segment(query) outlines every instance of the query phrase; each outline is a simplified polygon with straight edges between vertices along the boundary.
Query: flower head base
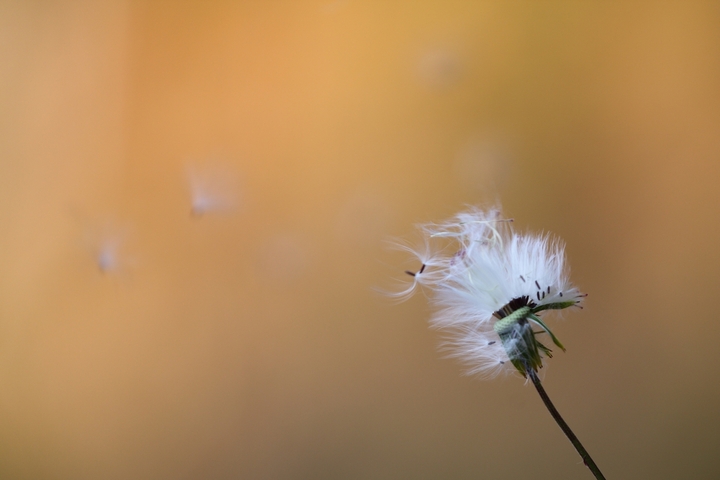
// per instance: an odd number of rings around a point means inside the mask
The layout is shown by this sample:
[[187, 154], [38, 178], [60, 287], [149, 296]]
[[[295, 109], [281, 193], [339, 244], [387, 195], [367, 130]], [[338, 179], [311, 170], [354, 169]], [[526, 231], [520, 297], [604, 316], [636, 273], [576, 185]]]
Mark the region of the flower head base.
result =
[[502, 218], [498, 208], [487, 210], [474, 210], [459, 214], [448, 223], [422, 227], [429, 242], [448, 240], [454, 245], [442, 245], [435, 251], [426, 251], [419, 255], [423, 266], [416, 272], [406, 272], [413, 276], [413, 285], [402, 294], [406, 295], [419, 285], [434, 290], [434, 300], [439, 308], [431, 320], [433, 326], [450, 332], [447, 344], [451, 356], [457, 357], [469, 366], [469, 373], [492, 377], [512, 366], [524, 376], [531, 370], [536, 371], [543, 366], [542, 356], [552, 357], [552, 350], [538, 340], [538, 335], [547, 334], [554, 345], [565, 351], [564, 347], [540, 317], [545, 310], [560, 310], [580, 304], [583, 295], [568, 281], [565, 265], [564, 248], [561, 242], [547, 235], [518, 234], [510, 226], [511, 220]]

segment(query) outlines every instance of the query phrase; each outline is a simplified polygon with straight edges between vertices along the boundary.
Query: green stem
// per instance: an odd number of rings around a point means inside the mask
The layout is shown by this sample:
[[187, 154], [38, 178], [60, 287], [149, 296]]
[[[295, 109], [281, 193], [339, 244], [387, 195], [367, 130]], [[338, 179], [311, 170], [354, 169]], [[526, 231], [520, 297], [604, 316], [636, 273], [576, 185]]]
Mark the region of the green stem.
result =
[[535, 371], [531, 368], [526, 368], [527, 373], [534, 385], [548, 410], [557, 423], [576, 449], [582, 458], [584, 463], [590, 470], [598, 480], [606, 480], [593, 460], [568, 425], [563, 419], [558, 411], [554, 406], [542, 385]]

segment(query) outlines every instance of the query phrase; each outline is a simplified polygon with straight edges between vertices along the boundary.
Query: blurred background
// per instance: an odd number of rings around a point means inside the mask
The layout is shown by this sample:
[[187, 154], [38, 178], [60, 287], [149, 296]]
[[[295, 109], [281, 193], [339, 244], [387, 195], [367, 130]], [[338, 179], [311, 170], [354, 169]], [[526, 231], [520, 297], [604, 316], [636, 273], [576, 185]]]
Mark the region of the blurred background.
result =
[[414, 239], [415, 224], [443, 220], [467, 206], [500, 202], [519, 230], [550, 231], [565, 239], [574, 282], [589, 295], [585, 307], [551, 323], [569, 351], [554, 357], [545, 370], [545, 388], [609, 479], [716, 479], [720, 474], [720, 375], [716, 366], [720, 329], [714, 305], [720, 281], [720, 5], [714, 2], [237, 1], [9, 1], [0, 1], [0, 477], [6, 479], [443, 479], [592, 478], [531, 387], [515, 376], [486, 382], [464, 376], [462, 367], [438, 353], [439, 335], [426, 326], [431, 310], [422, 294], [398, 305], [376, 291], [395, 288], [405, 269], [418, 268], [387, 245], [390, 238]]

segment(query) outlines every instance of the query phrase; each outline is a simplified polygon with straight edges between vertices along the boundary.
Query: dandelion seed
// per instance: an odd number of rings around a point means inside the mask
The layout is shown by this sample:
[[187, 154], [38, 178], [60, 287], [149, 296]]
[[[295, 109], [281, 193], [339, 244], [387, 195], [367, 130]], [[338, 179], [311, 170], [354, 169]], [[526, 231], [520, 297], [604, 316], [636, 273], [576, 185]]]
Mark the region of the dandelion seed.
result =
[[82, 219], [82, 234], [80, 238], [80, 244], [87, 258], [91, 259], [98, 271], [104, 275], [123, 275], [128, 273], [137, 265], [136, 258], [131, 254], [132, 248], [127, 244], [131, 243], [131, 228], [116, 221], [107, 218], [99, 220]]
[[116, 271], [118, 270], [120, 264], [119, 253], [119, 249], [121, 245], [121, 241], [118, 239], [106, 239], [99, 247], [96, 253], [95, 259], [98, 267], [101, 272], [106, 273]]
[[211, 213], [228, 212], [236, 208], [238, 203], [236, 179], [234, 173], [226, 169], [216, 168], [201, 168], [188, 166], [186, 170], [189, 187], [191, 206], [191, 214], [195, 216], [201, 216]]
[[[433, 326], [448, 334], [443, 349], [467, 365], [469, 373], [488, 378], [502, 373], [517, 372], [532, 381], [546, 406], [580, 454], [587, 466], [598, 479], [605, 478], [554, 407], [541, 384], [536, 372], [543, 367], [543, 357], [552, 358], [552, 351], [537, 338], [547, 334], [552, 344], [564, 351], [565, 347], [545, 323], [542, 314], [578, 305], [584, 297], [569, 280], [565, 263], [564, 246], [560, 241], [548, 235], [521, 234], [514, 232], [508, 220], [503, 218], [498, 207], [485, 211], [477, 209], [459, 214], [447, 223], [423, 227], [426, 234], [426, 247], [420, 255], [411, 249], [405, 249], [417, 256], [424, 266], [413, 277], [413, 285], [395, 296], [406, 299], [419, 285], [432, 291], [437, 310], [431, 320]], [[432, 240], [452, 243], [433, 248], [428, 241]], [[526, 280], [534, 279], [535, 290]]]

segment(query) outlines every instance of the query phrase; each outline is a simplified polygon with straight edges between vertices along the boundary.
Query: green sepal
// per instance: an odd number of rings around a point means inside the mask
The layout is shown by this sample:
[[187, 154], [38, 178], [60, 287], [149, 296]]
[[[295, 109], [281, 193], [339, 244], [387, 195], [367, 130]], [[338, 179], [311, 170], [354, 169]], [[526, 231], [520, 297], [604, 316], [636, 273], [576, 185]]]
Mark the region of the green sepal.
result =
[[[549, 358], [553, 358], [552, 351], [552, 350], [547, 347], [539, 341], [536, 340], [539, 349]], [[543, 332], [534, 332], [535, 336], [539, 333], [545, 333]]]
[[559, 310], [571, 307], [577, 304], [578, 301], [572, 300], [570, 301], [559, 302], [553, 303], [540, 305], [533, 308], [531, 313], [537, 313], [541, 311], [548, 310]]
[[528, 316], [528, 318], [540, 326], [550, 337], [555, 345], [563, 351], [567, 351], [563, 345], [559, 340], [537, 315], [531, 312]]

